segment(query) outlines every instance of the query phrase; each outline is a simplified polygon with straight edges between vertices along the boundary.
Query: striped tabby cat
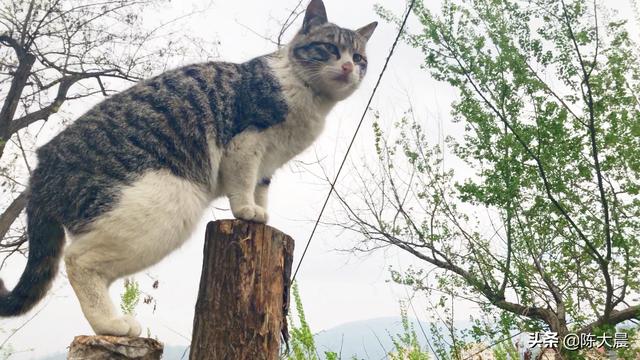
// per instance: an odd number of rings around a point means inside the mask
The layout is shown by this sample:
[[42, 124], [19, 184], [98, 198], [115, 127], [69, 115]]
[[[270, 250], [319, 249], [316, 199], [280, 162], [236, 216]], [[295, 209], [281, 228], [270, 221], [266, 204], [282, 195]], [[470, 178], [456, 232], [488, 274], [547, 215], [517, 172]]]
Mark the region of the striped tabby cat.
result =
[[270, 179], [276, 170], [310, 145], [320, 134], [327, 114], [337, 102], [346, 98], [358, 87], [367, 69], [365, 46], [376, 26], [375, 22], [353, 32], [328, 22], [322, 0], [312, 0], [308, 6], [302, 28], [288, 45], [275, 52], [241, 64], [214, 62], [192, 65], [172, 70], [138, 84], [103, 101], [38, 150], [39, 163], [30, 180], [30, 198], [27, 206], [29, 253], [26, 268], [15, 288], [9, 292], [0, 281], [0, 316], [14, 316], [27, 312], [44, 296], [57, 272], [66, 234], [72, 241], [63, 253], [69, 280], [79, 300], [83, 312], [96, 334], [139, 336], [141, 328], [134, 318], [118, 314], [108, 295], [108, 287], [114, 280], [142, 270], [158, 262], [188, 239], [212, 199], [227, 195], [234, 217], [259, 222], [267, 222], [266, 201]]

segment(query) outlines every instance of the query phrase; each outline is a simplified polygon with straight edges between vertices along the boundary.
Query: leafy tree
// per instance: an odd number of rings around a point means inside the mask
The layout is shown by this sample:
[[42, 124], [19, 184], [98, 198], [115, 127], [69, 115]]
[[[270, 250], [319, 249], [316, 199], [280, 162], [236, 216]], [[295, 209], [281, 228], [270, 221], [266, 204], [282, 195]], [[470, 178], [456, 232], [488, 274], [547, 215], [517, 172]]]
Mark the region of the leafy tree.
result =
[[175, 55], [184, 55], [188, 47], [177, 32], [164, 31], [169, 22], [148, 30], [141, 13], [150, 6], [164, 2], [164, 0], [108, 0], [99, 2], [86, 0], [8, 0], [0, 2], [0, 194], [0, 251], [8, 255], [25, 250], [26, 237], [20, 216], [27, 200], [26, 186], [36, 140], [44, 123], [55, 114], [58, 120], [66, 118], [63, 111], [70, 103], [101, 95], [107, 96], [131, 82], [140, 80], [155, 71], [162, 70]]
[[[363, 235], [363, 250], [392, 245], [410, 253], [430, 266], [405, 272], [397, 280], [416, 289], [475, 302], [486, 317], [495, 319], [496, 327], [520, 331], [553, 330], [562, 339], [567, 333], [612, 333], [617, 325], [640, 317], [640, 197], [640, 68], [634, 43], [625, 28], [625, 22], [602, 15], [602, 4], [580, 0], [444, 0], [440, 11], [431, 11], [419, 0], [414, 11], [422, 30], [404, 37], [407, 43], [424, 53], [424, 68], [432, 77], [456, 89], [459, 97], [452, 105], [452, 119], [464, 129], [460, 136], [449, 136], [442, 145], [431, 145], [424, 127], [409, 110], [397, 124], [396, 132], [384, 133], [377, 121], [374, 125], [378, 163], [358, 172], [362, 195], [356, 198], [338, 194], [349, 220], [342, 225]], [[381, 7], [377, 11], [390, 22], [398, 19]], [[560, 346], [558, 357], [578, 356]], [[494, 336], [501, 331], [482, 330], [483, 335]]]

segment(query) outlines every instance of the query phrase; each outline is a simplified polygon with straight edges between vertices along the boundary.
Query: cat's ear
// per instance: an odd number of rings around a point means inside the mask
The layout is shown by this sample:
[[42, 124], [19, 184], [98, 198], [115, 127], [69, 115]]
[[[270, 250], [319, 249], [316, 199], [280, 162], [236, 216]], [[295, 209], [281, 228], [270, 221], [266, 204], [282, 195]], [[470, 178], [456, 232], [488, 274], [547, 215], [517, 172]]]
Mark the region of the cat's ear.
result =
[[325, 7], [322, 0], [311, 0], [306, 10], [305, 16], [303, 24], [303, 32], [308, 33], [311, 28], [324, 24], [328, 22]]
[[356, 33], [363, 37], [368, 41], [376, 28], [378, 24], [377, 22], [373, 22], [363, 27], [356, 30]]

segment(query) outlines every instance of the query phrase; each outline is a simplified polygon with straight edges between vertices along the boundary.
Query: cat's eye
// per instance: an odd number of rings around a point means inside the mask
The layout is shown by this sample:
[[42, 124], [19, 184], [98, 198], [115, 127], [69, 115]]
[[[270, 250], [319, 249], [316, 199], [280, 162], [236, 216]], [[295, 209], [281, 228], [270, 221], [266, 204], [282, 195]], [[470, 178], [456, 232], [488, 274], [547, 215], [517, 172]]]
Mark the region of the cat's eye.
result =
[[366, 58], [363, 56], [357, 53], [353, 54], [353, 59], [354, 63], [366, 62]]

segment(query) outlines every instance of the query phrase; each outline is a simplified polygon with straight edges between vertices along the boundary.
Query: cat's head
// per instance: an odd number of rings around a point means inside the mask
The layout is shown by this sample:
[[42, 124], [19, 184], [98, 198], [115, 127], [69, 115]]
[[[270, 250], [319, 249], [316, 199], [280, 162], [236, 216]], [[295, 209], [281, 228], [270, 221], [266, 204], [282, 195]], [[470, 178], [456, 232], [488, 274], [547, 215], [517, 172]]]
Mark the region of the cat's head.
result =
[[374, 22], [356, 30], [349, 30], [328, 22], [323, 0], [312, 0], [306, 10], [303, 26], [289, 44], [289, 57], [295, 71], [316, 93], [336, 101], [344, 99], [350, 95], [359, 85], [367, 70], [366, 44], [376, 27], [378, 22]]

